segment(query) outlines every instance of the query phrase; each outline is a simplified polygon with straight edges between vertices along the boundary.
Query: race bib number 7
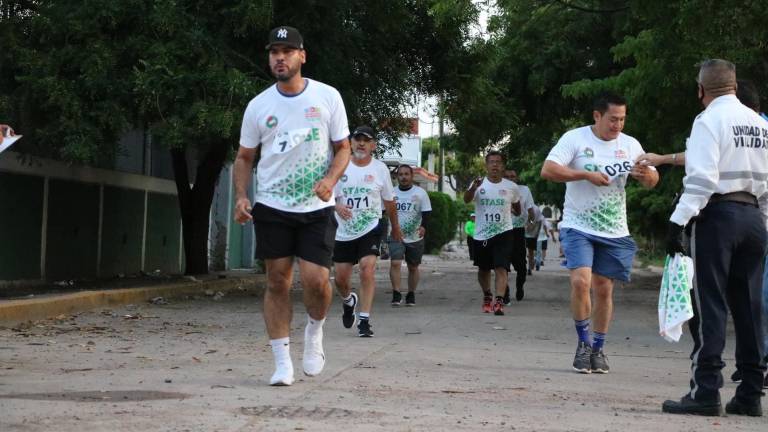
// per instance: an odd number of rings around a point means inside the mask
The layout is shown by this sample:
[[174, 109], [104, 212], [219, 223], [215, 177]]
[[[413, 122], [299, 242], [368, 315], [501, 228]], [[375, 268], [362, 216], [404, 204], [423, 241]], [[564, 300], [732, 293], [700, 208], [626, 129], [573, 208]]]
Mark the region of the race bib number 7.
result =
[[318, 128], [301, 128], [293, 130], [281, 132], [277, 134], [273, 142], [273, 153], [285, 153], [300, 145], [300, 144], [320, 140]]

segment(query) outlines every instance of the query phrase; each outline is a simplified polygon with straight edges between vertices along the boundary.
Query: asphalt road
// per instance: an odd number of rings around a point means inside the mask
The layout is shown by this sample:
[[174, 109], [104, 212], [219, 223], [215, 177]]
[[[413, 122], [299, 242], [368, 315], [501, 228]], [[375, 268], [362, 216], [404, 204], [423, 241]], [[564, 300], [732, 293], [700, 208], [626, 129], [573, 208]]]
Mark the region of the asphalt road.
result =
[[[612, 371], [606, 375], [580, 375], [570, 370], [577, 337], [569, 314], [567, 275], [552, 259], [528, 281], [526, 299], [507, 308], [505, 317], [480, 313], [481, 297], [474, 271], [458, 252], [439, 259], [431, 257], [425, 262], [416, 307], [389, 307], [388, 263], [381, 263], [377, 279], [377, 296], [372, 316], [375, 338], [363, 339], [340, 325], [341, 304], [336, 297], [325, 330], [326, 369], [319, 377], [307, 378], [300, 373], [304, 312], [301, 302], [296, 303], [291, 347], [298, 380], [293, 386], [277, 388], [266, 385], [272, 370], [272, 358], [261, 314], [261, 300], [246, 291], [216, 299], [206, 297], [175, 300], [166, 305], [143, 304], [88, 312], [0, 331], [0, 431], [292, 431], [514, 430], [519, 431], [766, 431], [766, 418], [727, 417], [705, 418], [661, 414], [661, 401], [682, 396], [687, 388], [691, 342], [687, 331], [680, 344], [670, 344], [659, 337], [656, 311], [658, 275], [638, 273], [630, 285], [617, 287], [615, 319], [605, 345]], [[732, 334], [726, 355], [727, 375], [733, 370]], [[722, 394], [724, 402], [732, 396], [736, 385], [727, 382]]]

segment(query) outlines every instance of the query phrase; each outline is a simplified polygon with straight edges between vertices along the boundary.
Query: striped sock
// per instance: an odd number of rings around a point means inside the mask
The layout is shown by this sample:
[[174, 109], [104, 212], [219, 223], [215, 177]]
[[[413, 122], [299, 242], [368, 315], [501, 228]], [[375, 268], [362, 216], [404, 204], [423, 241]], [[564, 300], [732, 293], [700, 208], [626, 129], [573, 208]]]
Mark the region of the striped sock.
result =
[[356, 301], [352, 294], [350, 293], [347, 297], [343, 299], [344, 304], [345, 304], [348, 306], [355, 306]]
[[593, 351], [597, 351], [602, 350], [605, 341], [606, 333], [594, 332], [593, 333], [593, 338], [594, 340], [592, 345], [592, 349]]
[[364, 312], [360, 312], [359, 315], [359, 319], [362, 320], [368, 320], [369, 318], [369, 313]]
[[579, 342], [583, 342], [587, 344], [587, 345], [591, 345], [592, 343], [590, 339], [590, 333], [589, 329], [590, 325], [590, 318], [580, 320], [574, 320]]

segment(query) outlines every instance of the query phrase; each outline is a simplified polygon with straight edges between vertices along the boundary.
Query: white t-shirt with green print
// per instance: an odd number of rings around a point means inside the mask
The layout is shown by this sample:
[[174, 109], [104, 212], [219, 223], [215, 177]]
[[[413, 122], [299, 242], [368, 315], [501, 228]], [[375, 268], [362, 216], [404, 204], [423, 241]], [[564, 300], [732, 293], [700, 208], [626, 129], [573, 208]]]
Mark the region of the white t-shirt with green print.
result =
[[261, 148], [256, 174], [257, 178], [255, 201], [278, 210], [299, 213], [306, 213], [335, 205], [333, 198], [326, 202], [318, 198], [313, 191], [315, 184], [326, 175], [334, 154], [332, 143], [348, 138], [349, 132], [345, 108], [339, 92], [335, 88], [311, 79], [305, 79], [306, 85], [301, 93], [294, 95], [283, 95], [274, 84], [252, 99], [245, 110], [241, 129], [240, 146], [247, 148]]
[[528, 209], [535, 207], [534, 198], [533, 200], [532, 194], [528, 186], [522, 185], [517, 185], [520, 192], [521, 213], [518, 217], [513, 215], [513, 228], [524, 228], [528, 219]]
[[474, 240], [487, 240], [499, 234], [513, 229], [513, 216], [511, 212], [512, 204], [520, 201], [520, 193], [518, 187], [514, 182], [504, 179], [497, 183], [493, 183], [486, 177], [477, 189], [474, 197], [476, 221]]
[[615, 140], [603, 141], [594, 134], [589, 125], [566, 132], [552, 149], [546, 159], [578, 171], [598, 171], [607, 175], [612, 180], [608, 186], [597, 186], [586, 180], [567, 182], [563, 217], [560, 227], [575, 229], [593, 235], [609, 238], [618, 238], [630, 235], [627, 224], [625, 187], [627, 179], [636, 158], [645, 151], [635, 138], [622, 133]]
[[373, 159], [368, 165], [361, 167], [350, 161], [344, 173], [335, 187], [335, 195], [340, 202], [351, 210], [352, 217], [346, 220], [335, 214], [338, 225], [335, 241], [350, 241], [361, 237], [376, 228], [382, 215], [383, 206], [381, 201], [393, 201], [393, 187], [389, 170], [383, 162]]
[[428, 212], [432, 211], [431, 204], [428, 194], [423, 188], [414, 185], [409, 189], [404, 191], [397, 187], [394, 192], [394, 198], [398, 215], [398, 220], [403, 236], [403, 243], [414, 243], [423, 239], [419, 236], [418, 231], [422, 223], [422, 212]]

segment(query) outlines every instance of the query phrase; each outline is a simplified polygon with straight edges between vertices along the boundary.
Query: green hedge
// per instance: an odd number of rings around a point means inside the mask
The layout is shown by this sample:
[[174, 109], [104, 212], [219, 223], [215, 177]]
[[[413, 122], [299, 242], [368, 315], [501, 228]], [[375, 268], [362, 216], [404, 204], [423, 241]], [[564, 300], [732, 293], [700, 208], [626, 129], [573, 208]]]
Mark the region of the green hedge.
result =
[[432, 210], [426, 229], [425, 250], [429, 253], [438, 253], [442, 248], [446, 244], [453, 239], [457, 231], [457, 227], [459, 222], [460, 209], [464, 207], [463, 203], [455, 201], [446, 194], [439, 192], [428, 192], [429, 198], [431, 202]]

